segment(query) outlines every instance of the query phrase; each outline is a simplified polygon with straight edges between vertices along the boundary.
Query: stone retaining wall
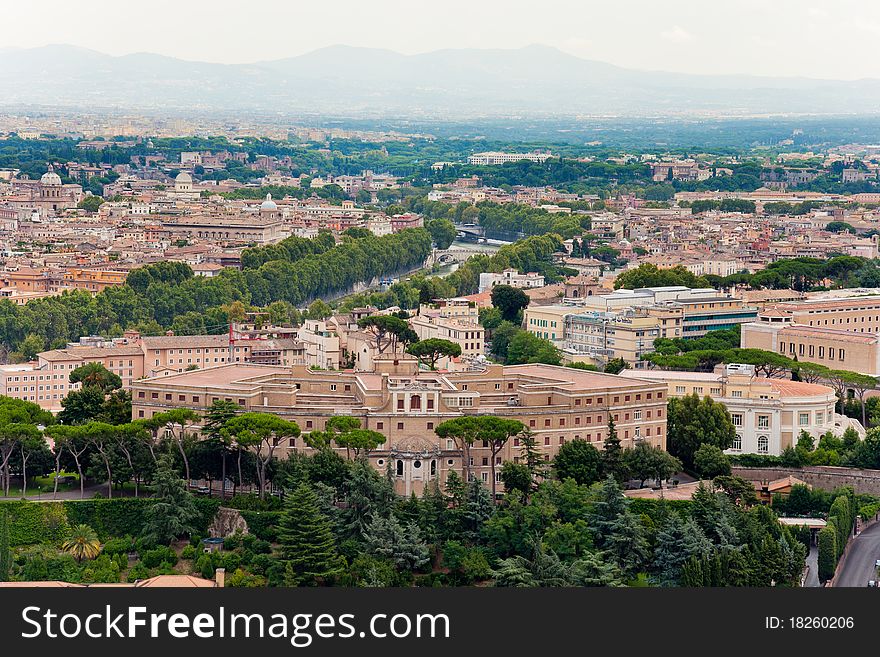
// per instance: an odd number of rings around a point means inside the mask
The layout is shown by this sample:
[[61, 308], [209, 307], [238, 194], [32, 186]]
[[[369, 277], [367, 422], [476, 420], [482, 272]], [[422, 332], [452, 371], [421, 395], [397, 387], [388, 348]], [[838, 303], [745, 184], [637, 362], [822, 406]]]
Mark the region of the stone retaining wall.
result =
[[732, 466], [732, 474], [753, 481], [771, 481], [789, 476], [793, 476], [816, 488], [831, 490], [845, 486], [851, 486], [857, 494], [863, 493], [880, 495], [880, 470], [875, 470], [822, 466], [809, 466], [801, 468], [781, 467], [755, 468]]

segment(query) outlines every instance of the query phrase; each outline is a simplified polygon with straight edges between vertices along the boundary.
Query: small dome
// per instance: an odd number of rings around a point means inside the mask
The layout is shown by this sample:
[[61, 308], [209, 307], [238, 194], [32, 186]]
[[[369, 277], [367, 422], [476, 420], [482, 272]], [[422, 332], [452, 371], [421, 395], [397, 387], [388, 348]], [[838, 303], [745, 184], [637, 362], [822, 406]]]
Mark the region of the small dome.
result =
[[267, 193], [265, 200], [260, 204], [260, 210], [275, 211], [278, 209], [277, 204], [273, 201], [270, 193]]
[[51, 169], [42, 175], [40, 181], [42, 185], [53, 186], [58, 186], [63, 185], [60, 176]]
[[180, 183], [192, 183], [193, 179], [192, 179], [191, 175], [185, 172], [181, 172], [175, 179], [175, 182]]

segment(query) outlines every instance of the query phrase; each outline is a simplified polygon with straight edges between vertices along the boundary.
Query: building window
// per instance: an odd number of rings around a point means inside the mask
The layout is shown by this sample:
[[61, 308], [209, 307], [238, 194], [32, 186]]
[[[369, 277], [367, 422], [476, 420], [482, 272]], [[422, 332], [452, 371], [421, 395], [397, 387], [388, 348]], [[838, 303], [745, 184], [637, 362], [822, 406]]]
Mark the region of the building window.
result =
[[732, 449], [737, 451], [741, 451], [742, 447], [742, 439], [740, 435], [736, 434], [733, 440]]
[[743, 427], [743, 415], [739, 413], [735, 413], [731, 414], [731, 418], [732, 424], [736, 427]]
[[809, 418], [810, 416], [808, 412], [799, 413], [798, 420], [799, 426], [804, 427], [809, 426]]
[[379, 421], [376, 425], [377, 430], [382, 430], [384, 427], [384, 422]]
[[677, 395], [678, 394], [685, 394], [686, 389], [685, 386], [683, 386], [677, 385], [675, 389]]
[[839, 361], [844, 361], [845, 359], [845, 351], [844, 349], [840, 349], [838, 350], [839, 356]]
[[769, 436], [759, 436], [757, 440], [757, 452], [760, 454], [767, 454], [769, 451]]
[[403, 430], [404, 428], [404, 423], [402, 422], [398, 422], [397, 425], [397, 429], [399, 430]]
[[766, 415], [757, 415], [757, 425], [758, 429], [770, 429], [770, 416]]
[[396, 474], [398, 477], [403, 476], [403, 461], [401, 460], [397, 460], [396, 465]]
[[642, 418], [642, 413], [641, 409], [638, 409], [633, 412], [633, 419], [636, 420], [641, 420]]
[[735, 390], [731, 391], [730, 396], [733, 398], [742, 398], [742, 391], [740, 390]]

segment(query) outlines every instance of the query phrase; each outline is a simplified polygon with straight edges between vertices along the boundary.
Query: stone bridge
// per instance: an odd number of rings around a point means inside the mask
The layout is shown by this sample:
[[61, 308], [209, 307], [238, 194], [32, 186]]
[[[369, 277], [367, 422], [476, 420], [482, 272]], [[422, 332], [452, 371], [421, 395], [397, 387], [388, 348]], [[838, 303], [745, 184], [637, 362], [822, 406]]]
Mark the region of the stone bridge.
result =
[[453, 247], [445, 250], [436, 249], [428, 259], [427, 263], [428, 267], [436, 262], [442, 265], [449, 264], [455, 262], [462, 263], [476, 255], [492, 255], [496, 253], [498, 249], [487, 248], [483, 249], [479, 248], [470, 249]]

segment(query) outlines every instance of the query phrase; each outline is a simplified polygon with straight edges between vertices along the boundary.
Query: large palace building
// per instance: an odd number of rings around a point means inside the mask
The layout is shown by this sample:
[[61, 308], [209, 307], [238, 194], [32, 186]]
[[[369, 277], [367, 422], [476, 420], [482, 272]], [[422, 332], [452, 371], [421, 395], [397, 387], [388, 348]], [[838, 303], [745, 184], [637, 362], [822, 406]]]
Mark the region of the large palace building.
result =
[[[378, 358], [371, 372], [310, 370], [304, 366], [284, 367], [250, 364], [225, 365], [136, 381], [132, 385], [134, 418], [145, 418], [178, 406], [203, 411], [218, 399], [235, 402], [246, 410], [272, 413], [297, 422], [304, 433], [324, 429], [327, 420], [337, 414], [359, 417], [362, 427], [385, 434], [387, 442], [368, 456], [375, 467], [383, 473], [390, 465], [399, 494], [421, 493], [429, 480], [444, 482], [450, 471], [462, 472], [462, 455], [452, 440], [441, 440], [433, 430], [443, 421], [465, 415], [495, 415], [518, 420], [531, 430], [545, 459], [550, 461], [564, 442], [579, 438], [603, 449], [611, 417], [625, 449], [641, 441], [666, 449], [666, 382], [649, 381], [563, 367], [535, 364], [511, 366], [489, 365], [480, 371], [446, 372], [417, 371], [414, 359]], [[487, 445], [476, 444], [471, 451], [472, 476], [489, 484], [491, 452]], [[520, 439], [514, 439], [496, 456], [496, 465], [521, 458]], [[309, 451], [302, 438], [288, 440], [276, 453], [282, 457], [294, 450]]]

